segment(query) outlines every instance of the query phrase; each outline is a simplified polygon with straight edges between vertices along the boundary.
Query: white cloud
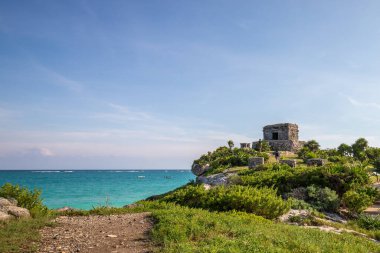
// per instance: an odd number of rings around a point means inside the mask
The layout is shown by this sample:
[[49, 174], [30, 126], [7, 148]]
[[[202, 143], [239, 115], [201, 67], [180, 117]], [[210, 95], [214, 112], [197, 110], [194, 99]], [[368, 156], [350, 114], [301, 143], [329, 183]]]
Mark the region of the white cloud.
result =
[[115, 104], [109, 102], [108, 106], [114, 111], [110, 112], [101, 112], [95, 113], [89, 117], [93, 118], [115, 122], [135, 121], [152, 120], [153, 120], [153, 117], [148, 113], [139, 111], [135, 111], [131, 109], [128, 107]]
[[50, 149], [46, 148], [40, 148], [39, 151], [42, 156], [51, 157], [51, 156], [55, 156], [55, 155]]
[[367, 107], [371, 108], [380, 109], [380, 104], [375, 102], [360, 102], [355, 99], [351, 98], [353, 97], [346, 96], [348, 101], [354, 106], [359, 107]]

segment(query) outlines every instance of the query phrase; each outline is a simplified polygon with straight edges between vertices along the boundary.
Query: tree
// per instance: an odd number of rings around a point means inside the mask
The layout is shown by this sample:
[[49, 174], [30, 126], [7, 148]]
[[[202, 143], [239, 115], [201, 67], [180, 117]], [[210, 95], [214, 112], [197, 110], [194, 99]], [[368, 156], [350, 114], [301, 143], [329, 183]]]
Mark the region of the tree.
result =
[[311, 152], [316, 152], [318, 151], [320, 147], [319, 143], [315, 140], [311, 140], [309, 141], [306, 143], [305, 143], [304, 147], [308, 148]]
[[234, 142], [231, 140], [229, 140], [228, 143], [229, 148], [232, 149], [234, 146]]
[[367, 156], [365, 152], [368, 147], [368, 141], [364, 138], [360, 138], [351, 146], [352, 148], [353, 156], [357, 159], [361, 161], [363, 161], [367, 159]]
[[338, 154], [342, 156], [352, 156], [353, 150], [352, 152], [352, 147], [350, 145], [343, 143], [342, 144], [341, 143], [337, 149]]

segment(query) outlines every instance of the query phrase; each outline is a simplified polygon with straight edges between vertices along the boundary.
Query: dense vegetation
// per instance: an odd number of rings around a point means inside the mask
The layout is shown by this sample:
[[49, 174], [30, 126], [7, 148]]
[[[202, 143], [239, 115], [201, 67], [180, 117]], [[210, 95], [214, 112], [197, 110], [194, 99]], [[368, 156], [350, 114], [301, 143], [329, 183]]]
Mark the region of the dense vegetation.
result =
[[[253, 187], [257, 190], [261, 188], [272, 188], [277, 190], [277, 194], [285, 199], [289, 198], [301, 201], [320, 211], [331, 211], [336, 212], [341, 208], [345, 208], [354, 216], [360, 213], [380, 196], [378, 191], [371, 186], [370, 171], [376, 170], [380, 162], [380, 148], [368, 147], [368, 142], [363, 138], [359, 138], [353, 145], [342, 144], [336, 149], [321, 150], [319, 143], [314, 140], [308, 141], [293, 159], [299, 159], [299, 165], [294, 168], [274, 162], [268, 162], [271, 156], [270, 152], [259, 153], [258, 150], [233, 148], [233, 142], [229, 140], [228, 147], [221, 147], [200, 157], [195, 163], [202, 165], [208, 164], [211, 168], [205, 175], [225, 172], [228, 167], [247, 166], [249, 157], [260, 156], [265, 157], [266, 164], [253, 169], [240, 169], [236, 176], [231, 177], [229, 185], [238, 185], [246, 187]], [[181, 189], [181, 197], [177, 195], [165, 198], [165, 200], [192, 206], [188, 204], [186, 198], [191, 199], [191, 188]], [[330, 162], [324, 166], [310, 167], [301, 162], [311, 158], [323, 158]], [[210, 209], [202, 204], [200, 207]], [[223, 211], [226, 207], [216, 210]], [[189, 191], [188, 195], [183, 193]]]
[[[291, 209], [307, 209], [323, 218], [322, 212], [334, 212], [339, 213], [343, 210], [348, 210], [351, 221], [346, 225], [339, 224], [329, 225], [353, 229], [376, 239], [380, 240], [380, 218], [376, 216], [362, 215], [363, 210], [374, 202], [379, 196], [378, 190], [372, 187], [371, 175], [380, 165], [380, 148], [369, 147], [366, 139], [360, 138], [353, 145], [342, 144], [336, 149], [322, 150], [315, 140], [310, 141], [291, 159], [298, 159], [298, 165], [294, 168], [275, 162], [267, 144], [263, 141], [257, 149], [235, 148], [233, 141], [228, 141], [228, 147], [221, 147], [202, 156], [193, 162], [202, 165], [209, 165], [210, 169], [206, 172], [205, 176], [220, 173], [229, 173], [229, 185], [216, 186], [208, 189], [201, 184], [194, 182], [163, 195], [157, 196], [150, 201], [139, 202], [131, 208], [98, 207], [88, 211], [79, 210], [66, 212], [65, 215], [104, 215], [146, 211], [150, 211], [155, 221], [152, 237], [159, 247], [158, 252], [380, 252], [380, 246], [376, 243], [360, 237], [349, 234], [338, 235], [317, 230], [283, 224], [273, 220]], [[58, 215], [44, 207], [40, 197], [40, 191], [6, 184], [0, 188], [0, 197], [15, 198], [21, 206], [29, 209], [35, 219], [30, 220], [21, 220], [0, 224], [0, 252], [31, 252], [35, 250], [30, 242], [38, 240], [38, 228], [49, 224], [49, 215]], [[254, 156], [264, 157], [266, 163], [254, 169], [247, 169], [248, 159]], [[327, 165], [307, 167], [303, 162], [310, 158], [323, 158], [329, 161]], [[323, 224], [314, 217], [294, 217], [292, 221], [311, 225]]]
[[[171, 202], [184, 206], [221, 212], [238, 211], [255, 214], [272, 220], [285, 212], [290, 208], [316, 210], [323, 212], [340, 212], [340, 210], [347, 210], [353, 219], [350, 226], [373, 237], [378, 238], [380, 234], [380, 230], [378, 218], [374, 219], [360, 214], [363, 210], [374, 202], [379, 196], [378, 190], [372, 186], [371, 175], [372, 171], [376, 170], [380, 160], [380, 149], [369, 147], [366, 139], [360, 138], [353, 145], [342, 144], [336, 149], [321, 150], [319, 144], [313, 140], [306, 143], [293, 159], [298, 159], [298, 166], [292, 168], [288, 165], [270, 161], [271, 152], [260, 153], [256, 150], [247, 148], [241, 149], [233, 147], [233, 142], [229, 141], [229, 147], [221, 147], [200, 157], [195, 163], [202, 165], [208, 164], [211, 168], [205, 175], [235, 172], [231, 177], [227, 186], [217, 186], [207, 190], [201, 185], [194, 183], [162, 196], [160, 201]], [[265, 158], [266, 163], [253, 169], [247, 169], [248, 159], [254, 156], [261, 156]], [[307, 166], [303, 162], [310, 158], [324, 158], [330, 162], [323, 166]]]
[[203, 155], [198, 159], [193, 162], [197, 164], [202, 165], [210, 164], [211, 169], [207, 173], [208, 175], [216, 173], [223, 172], [224, 169], [232, 167], [241, 166], [248, 166], [248, 158], [254, 156], [261, 156], [268, 160], [269, 156], [267, 153], [261, 153], [253, 149], [237, 148], [233, 148], [233, 145], [230, 144], [230, 148], [226, 147], [220, 147], [213, 151]]
[[289, 210], [290, 206], [290, 202], [285, 201], [276, 194], [276, 190], [269, 188], [257, 188], [240, 186], [236, 185], [228, 187], [221, 186], [206, 190], [202, 185], [188, 186], [165, 196], [162, 200], [176, 203], [180, 205], [211, 210], [212, 211], [228, 211], [233, 210], [238, 211], [242, 211], [259, 215], [269, 219], [275, 218], [283, 214]]

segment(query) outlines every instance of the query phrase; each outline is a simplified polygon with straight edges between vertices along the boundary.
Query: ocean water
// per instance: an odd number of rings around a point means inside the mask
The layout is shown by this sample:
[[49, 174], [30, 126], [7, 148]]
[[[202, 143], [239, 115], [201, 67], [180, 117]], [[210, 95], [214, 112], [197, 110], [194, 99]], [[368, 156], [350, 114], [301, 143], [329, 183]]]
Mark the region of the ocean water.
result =
[[145, 198], [150, 196], [167, 192], [185, 184], [196, 177], [188, 170], [107, 170], [85, 171], [81, 170], [67, 171], [0, 171], [0, 186], [7, 182], [27, 187], [31, 189], [37, 188], [42, 190], [42, 194], [43, 202], [50, 208], [57, 208], [67, 206], [83, 209], [90, 209], [97, 206], [107, 204], [117, 207], [123, 206]]

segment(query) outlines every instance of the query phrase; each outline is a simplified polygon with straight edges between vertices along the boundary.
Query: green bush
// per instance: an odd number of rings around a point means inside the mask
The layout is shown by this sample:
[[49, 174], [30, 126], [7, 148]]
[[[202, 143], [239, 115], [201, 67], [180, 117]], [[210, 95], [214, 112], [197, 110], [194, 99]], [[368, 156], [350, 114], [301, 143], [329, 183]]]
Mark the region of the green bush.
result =
[[370, 184], [370, 180], [365, 168], [358, 166], [360, 165], [353, 166], [338, 164], [331, 164], [319, 167], [313, 167], [299, 166], [296, 168], [289, 168], [288, 166], [270, 165], [265, 165], [267, 169], [258, 171], [253, 170], [245, 171], [240, 174], [241, 178], [241, 184], [256, 187], [275, 187], [281, 195], [289, 192], [293, 189], [300, 187], [307, 187], [311, 185], [315, 185], [322, 188], [328, 187], [337, 192], [339, 196], [342, 196], [346, 191], [359, 188]]
[[194, 164], [204, 165], [208, 164], [212, 168], [205, 173], [208, 175], [222, 172], [224, 169], [232, 167], [243, 166], [248, 166], [248, 159], [253, 156], [257, 156], [264, 157], [265, 161], [269, 159], [269, 154], [262, 152], [260, 153], [253, 149], [243, 148], [237, 148], [219, 147], [215, 151], [202, 155], [198, 160], [194, 160]]
[[335, 211], [339, 208], [340, 202], [339, 196], [336, 193], [336, 192], [327, 187], [323, 188], [320, 188], [314, 185], [310, 185], [312, 186], [307, 187], [307, 194], [308, 196], [307, 201], [312, 204], [313, 207], [320, 211]]
[[289, 198], [288, 200], [291, 204], [291, 209], [304, 210], [314, 210], [313, 206], [312, 205], [308, 203], [303, 200], [293, 198]]
[[9, 183], [5, 183], [0, 189], [0, 197], [9, 198], [13, 198], [17, 200], [19, 206], [28, 209], [33, 217], [42, 216], [46, 215], [48, 212], [48, 208], [42, 203], [42, 199], [40, 197], [42, 191], [35, 189], [31, 191], [24, 187], [20, 187], [19, 185], [13, 185]]
[[360, 215], [356, 221], [359, 227], [370, 230], [380, 230], [380, 216], [378, 215], [375, 216], [371, 215]]
[[344, 205], [350, 212], [354, 214], [358, 214], [365, 210], [368, 206], [372, 204], [372, 202], [371, 197], [366, 194], [362, 192], [357, 192], [353, 190], [351, 190], [346, 192], [343, 196], [342, 201]]
[[241, 211], [252, 213], [271, 219], [278, 217], [288, 211], [290, 207], [290, 203], [281, 199], [273, 188], [259, 188], [247, 187], [236, 185], [226, 187], [222, 186], [216, 187], [206, 191], [202, 185], [196, 185], [180, 189], [166, 196], [162, 200], [164, 201], [178, 203], [176, 204], [197, 208], [202, 208], [214, 211], [228, 211], [232, 210]]
[[378, 189], [374, 187], [370, 186], [364, 186], [357, 189], [355, 190], [360, 194], [364, 194], [370, 197], [371, 201], [372, 202], [373, 202], [380, 197], [380, 194]]

